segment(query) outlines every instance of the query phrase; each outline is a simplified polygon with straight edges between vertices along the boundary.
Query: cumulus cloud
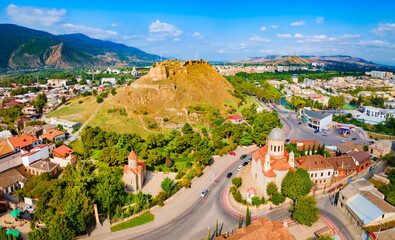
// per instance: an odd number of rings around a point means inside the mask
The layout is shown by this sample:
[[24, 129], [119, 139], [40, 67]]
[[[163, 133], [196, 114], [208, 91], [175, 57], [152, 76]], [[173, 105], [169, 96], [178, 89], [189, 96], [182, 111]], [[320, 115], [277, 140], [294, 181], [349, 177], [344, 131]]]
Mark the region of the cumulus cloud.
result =
[[264, 26], [263, 26], [259, 29], [262, 31], [266, 30], [267, 28]]
[[259, 51], [261, 52], [259, 53], [272, 53], [272, 50], [268, 50], [263, 49]]
[[197, 39], [201, 40], [204, 38], [201, 34], [201, 33], [198, 32], [194, 32], [193, 34], [193, 38], [194, 37]]
[[358, 34], [346, 34], [341, 37], [343, 38], [358, 38], [361, 36]]
[[317, 17], [316, 19], [316, 23], [319, 24], [323, 22], [324, 22], [324, 17]]
[[384, 37], [388, 35], [392, 35], [395, 39], [395, 23], [387, 23], [383, 24], [381, 23], [377, 25], [377, 27], [372, 30], [372, 33], [378, 36]]
[[249, 41], [255, 43], [270, 42], [270, 39], [264, 38], [258, 36], [254, 36], [250, 38]]
[[247, 45], [246, 43], [241, 43], [240, 45], [241, 49], [245, 49]]
[[88, 36], [93, 38], [104, 39], [110, 39], [115, 37], [119, 34], [117, 32], [109, 30], [105, 30], [97, 28], [88, 27], [86, 26], [76, 25], [69, 23], [65, 23], [67, 24], [62, 24], [61, 26], [65, 32], [70, 33], [82, 33]]
[[224, 53], [224, 50], [220, 49], [219, 51], [218, 49], [218, 53]]
[[115, 27], [118, 25], [116, 23], [111, 23], [113, 24], [110, 26]]
[[271, 28], [276, 29], [279, 27], [276, 25], [270, 25]]
[[379, 40], [371, 40], [369, 41], [360, 41], [356, 44], [364, 46], [381, 47], [395, 47], [388, 42]]
[[36, 25], [47, 26], [51, 26], [62, 21], [64, 19], [64, 15], [67, 13], [66, 9], [59, 9], [51, 8], [53, 9], [43, 8], [38, 8], [27, 6], [17, 6], [13, 4], [7, 5], [6, 11], [7, 15], [15, 22], [23, 24], [32, 26]]
[[303, 38], [303, 34], [297, 33], [295, 33], [294, 37], [297, 38]]
[[168, 38], [169, 37], [177, 37], [181, 35], [182, 31], [177, 28], [177, 27], [171, 24], [165, 23], [158, 20], [154, 22], [149, 26], [150, 37], [146, 40], [151, 41], [162, 41]]
[[180, 40], [180, 38], [177, 37], [172, 40], [175, 42], [181, 41]]
[[277, 34], [277, 37], [280, 38], [290, 38], [293, 37], [289, 34]]
[[305, 21], [303, 20], [299, 21], [290, 23], [290, 26], [301, 26], [305, 25]]
[[300, 43], [304, 43], [304, 41], [302, 40], [298, 40], [295, 42]]
[[313, 38], [316, 39], [322, 40], [327, 38], [327, 36], [325, 35], [313, 35]]

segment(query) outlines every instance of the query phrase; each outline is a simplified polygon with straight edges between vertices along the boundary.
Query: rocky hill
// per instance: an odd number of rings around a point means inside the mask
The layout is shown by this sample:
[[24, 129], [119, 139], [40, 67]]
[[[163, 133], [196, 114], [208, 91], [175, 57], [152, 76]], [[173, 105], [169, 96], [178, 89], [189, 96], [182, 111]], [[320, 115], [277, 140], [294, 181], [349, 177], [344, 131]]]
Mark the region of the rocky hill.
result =
[[348, 67], [379, 67], [381, 66], [370, 61], [365, 60], [361, 58], [340, 55], [332, 56], [291, 56], [273, 55], [269, 55], [264, 57], [252, 57], [240, 60], [231, 61], [234, 63], [249, 63], [254, 64], [279, 65], [299, 65], [297, 66], [308, 65], [314, 62], [321, 62], [327, 65], [335, 66]]
[[158, 56], [146, 53], [136, 48], [116, 43], [91, 38], [82, 34], [55, 35], [45, 32], [31, 29], [11, 24], [0, 24], [0, 68], [36, 68], [40, 67], [61, 68], [87, 67], [100, 64], [103, 65], [121, 65], [138, 62], [146, 62], [151, 63], [159, 59]]
[[[170, 129], [179, 124], [187, 122], [194, 123], [205, 123], [218, 113], [226, 114], [231, 108], [237, 108], [240, 100], [232, 96], [233, 86], [208, 63], [203, 61], [171, 61], [173, 60], [154, 64], [147, 75], [142, 77], [129, 86], [117, 89], [117, 94], [108, 99], [91, 125], [104, 127], [109, 130], [119, 131], [122, 125], [122, 131], [136, 132], [127, 128], [141, 128], [141, 123], [146, 128], [151, 124], [157, 124], [156, 132], [161, 127]], [[119, 116], [113, 117], [112, 110], [121, 108], [125, 109], [127, 113], [127, 117]], [[133, 127], [128, 126], [133, 123]]]

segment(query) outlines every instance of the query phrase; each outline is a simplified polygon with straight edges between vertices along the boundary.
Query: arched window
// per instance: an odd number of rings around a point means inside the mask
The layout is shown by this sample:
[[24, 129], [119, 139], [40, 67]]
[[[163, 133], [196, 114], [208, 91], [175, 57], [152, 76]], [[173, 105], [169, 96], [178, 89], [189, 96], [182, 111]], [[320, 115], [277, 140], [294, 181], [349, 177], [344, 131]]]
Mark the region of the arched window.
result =
[[278, 146], [274, 146], [274, 152], [276, 152], [276, 147]]

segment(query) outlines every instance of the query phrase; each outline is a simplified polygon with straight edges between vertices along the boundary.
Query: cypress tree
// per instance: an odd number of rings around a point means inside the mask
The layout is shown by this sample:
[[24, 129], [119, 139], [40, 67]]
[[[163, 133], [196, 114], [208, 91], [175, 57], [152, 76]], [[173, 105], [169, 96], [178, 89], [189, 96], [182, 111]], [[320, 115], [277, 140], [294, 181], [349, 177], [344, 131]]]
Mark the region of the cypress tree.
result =
[[311, 147], [309, 146], [307, 153], [307, 155], [310, 155], [311, 151]]
[[316, 146], [314, 142], [312, 150], [312, 154], [310, 155], [315, 155], [315, 152]]
[[323, 156], [325, 155], [325, 143], [323, 143], [320, 154]]
[[241, 215], [242, 214], [239, 214], [239, 228], [238, 226], [239, 230], [242, 226]]
[[246, 216], [245, 222], [246, 220], [245, 225], [246, 227], [250, 225], [250, 215], [249, 208], [247, 205]]
[[305, 150], [305, 145], [303, 145], [303, 150], [302, 148], [301, 156], [305, 156], [306, 148]]

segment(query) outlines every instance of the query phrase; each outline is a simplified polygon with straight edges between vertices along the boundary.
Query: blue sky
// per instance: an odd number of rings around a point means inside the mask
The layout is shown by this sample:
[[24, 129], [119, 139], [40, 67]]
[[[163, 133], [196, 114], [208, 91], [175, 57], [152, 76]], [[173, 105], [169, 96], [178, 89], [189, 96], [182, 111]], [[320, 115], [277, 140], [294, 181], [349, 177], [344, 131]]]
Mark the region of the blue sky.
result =
[[234, 60], [248, 57], [278, 54], [323, 55], [349, 55], [363, 58], [379, 63], [395, 65], [395, 1], [338, 0], [326, 1], [313, 0], [309, 1], [203, 1], [134, 1], [120, 0], [110, 1], [70, 0], [66, 1], [30, 0], [0, 0], [0, 23], [11, 23], [59, 34], [81, 32], [91, 37], [114, 41], [136, 47], [151, 53], [185, 59], [203, 58], [207, 60]]

